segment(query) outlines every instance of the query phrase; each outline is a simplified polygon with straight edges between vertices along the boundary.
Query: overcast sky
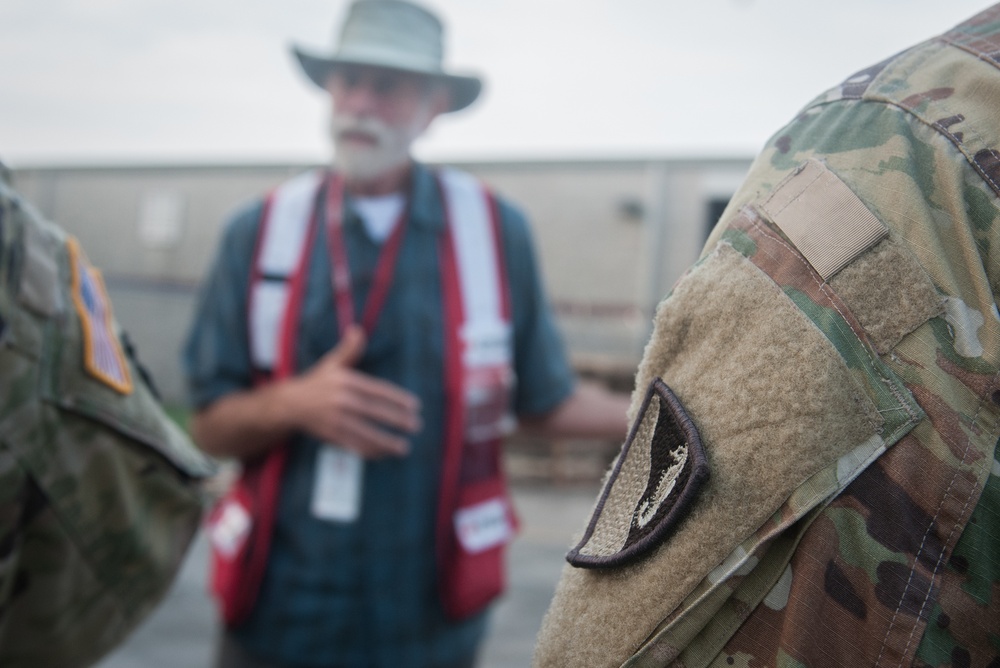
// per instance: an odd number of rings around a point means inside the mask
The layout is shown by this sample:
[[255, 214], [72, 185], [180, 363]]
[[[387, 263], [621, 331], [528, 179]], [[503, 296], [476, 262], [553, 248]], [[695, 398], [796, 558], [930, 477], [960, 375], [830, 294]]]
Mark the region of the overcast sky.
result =
[[[484, 95], [471, 109], [440, 119], [417, 148], [421, 157], [437, 160], [457, 159], [736, 155], [750, 155], [809, 99], [859, 69], [955, 25], [992, 4], [983, 0], [600, 0], [426, 0], [446, 20], [447, 69], [481, 74], [487, 82]], [[288, 51], [293, 42], [316, 51], [329, 51], [347, 0], [1, 0], [0, 13], [0, 158], [14, 167], [55, 164], [141, 162], [326, 161], [326, 97], [306, 81]]]

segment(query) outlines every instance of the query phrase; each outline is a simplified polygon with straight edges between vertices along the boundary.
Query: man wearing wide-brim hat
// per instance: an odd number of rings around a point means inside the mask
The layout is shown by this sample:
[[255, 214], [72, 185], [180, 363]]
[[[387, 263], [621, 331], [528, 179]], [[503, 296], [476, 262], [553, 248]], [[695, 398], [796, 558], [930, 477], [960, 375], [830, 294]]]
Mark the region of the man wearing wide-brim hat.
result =
[[625, 436], [627, 398], [576, 382], [544, 295], [527, 221], [520, 212], [469, 175], [453, 169], [433, 169], [411, 160], [410, 147], [438, 116], [472, 105], [482, 89], [479, 78], [444, 71], [440, 20], [419, 6], [394, 0], [360, 0], [350, 6], [332, 54], [321, 56], [294, 49], [304, 73], [332, 98], [333, 169], [307, 172], [280, 186], [230, 221], [200, 301], [184, 355], [194, 405], [194, 437], [209, 454], [243, 461], [242, 477], [212, 513], [213, 584], [224, 623], [220, 666], [472, 667], [492, 603], [504, 588], [503, 552], [518, 523], [505, 488], [499, 450], [502, 438], [519, 424], [545, 435], [586, 435], [620, 440]]

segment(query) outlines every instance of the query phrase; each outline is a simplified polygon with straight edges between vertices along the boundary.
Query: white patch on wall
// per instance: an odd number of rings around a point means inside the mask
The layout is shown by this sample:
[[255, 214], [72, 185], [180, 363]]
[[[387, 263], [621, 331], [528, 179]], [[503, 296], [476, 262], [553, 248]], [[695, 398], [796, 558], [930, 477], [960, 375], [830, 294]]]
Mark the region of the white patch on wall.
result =
[[978, 337], [978, 331], [983, 325], [985, 321], [982, 313], [969, 307], [963, 300], [953, 297], [947, 297], [945, 301], [946, 319], [951, 326], [954, 334], [954, 343], [956, 352], [963, 357], [979, 357], [983, 355], [984, 348]]
[[176, 247], [180, 240], [183, 230], [185, 203], [184, 195], [174, 192], [152, 192], [144, 195], [140, 204], [137, 233], [140, 241], [145, 248], [152, 250], [164, 250]]
[[992, 469], [992, 475], [1000, 477], [1000, 460], [994, 459]]
[[793, 580], [792, 566], [788, 565], [781, 577], [765, 598], [763, 602], [765, 606], [773, 610], [779, 611], [784, 609], [787, 605]]

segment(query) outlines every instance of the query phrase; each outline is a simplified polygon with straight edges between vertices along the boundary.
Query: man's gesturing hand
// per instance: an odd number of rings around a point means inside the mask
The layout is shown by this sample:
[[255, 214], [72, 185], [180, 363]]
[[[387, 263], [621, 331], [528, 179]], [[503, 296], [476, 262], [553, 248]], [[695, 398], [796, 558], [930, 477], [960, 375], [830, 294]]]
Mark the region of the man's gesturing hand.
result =
[[407, 439], [391, 432], [415, 433], [422, 428], [419, 399], [412, 393], [392, 383], [358, 372], [352, 368], [361, 356], [367, 343], [362, 328], [354, 326], [347, 330], [338, 345], [304, 374], [289, 381], [292, 398], [290, 409], [301, 429], [327, 442], [343, 446], [367, 458], [405, 455], [409, 448]]

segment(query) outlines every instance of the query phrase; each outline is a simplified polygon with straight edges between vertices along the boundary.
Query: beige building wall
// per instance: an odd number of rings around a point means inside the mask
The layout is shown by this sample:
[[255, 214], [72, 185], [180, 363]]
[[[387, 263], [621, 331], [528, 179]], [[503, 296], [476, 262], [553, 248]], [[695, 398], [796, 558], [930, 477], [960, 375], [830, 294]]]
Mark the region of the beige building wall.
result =
[[[531, 222], [546, 287], [574, 363], [581, 369], [628, 376], [637, 364], [650, 331], [654, 308], [700, 251], [712, 219], [739, 184], [750, 160], [697, 160], [559, 161], [468, 163], [455, 165], [477, 175], [523, 210]], [[222, 226], [232, 213], [308, 165], [124, 166], [20, 169], [14, 172], [15, 187], [44, 213], [80, 239], [92, 262], [104, 272], [119, 320], [137, 345], [142, 358], [168, 401], [183, 401], [184, 390], [179, 365], [180, 347], [191, 317], [197, 287], [214, 254]]]

